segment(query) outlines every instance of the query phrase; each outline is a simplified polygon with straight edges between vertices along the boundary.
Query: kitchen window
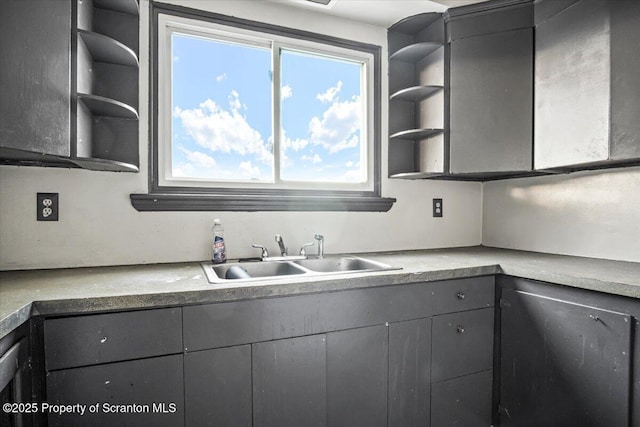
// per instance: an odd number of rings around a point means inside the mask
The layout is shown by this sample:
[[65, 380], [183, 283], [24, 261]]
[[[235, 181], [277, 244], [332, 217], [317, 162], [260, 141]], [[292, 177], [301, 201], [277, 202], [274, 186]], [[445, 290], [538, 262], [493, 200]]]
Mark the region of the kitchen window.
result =
[[395, 200], [380, 197], [380, 47], [173, 6], [152, 4], [152, 139], [149, 195], [131, 195], [133, 204], [138, 210], [344, 210], [387, 211]]

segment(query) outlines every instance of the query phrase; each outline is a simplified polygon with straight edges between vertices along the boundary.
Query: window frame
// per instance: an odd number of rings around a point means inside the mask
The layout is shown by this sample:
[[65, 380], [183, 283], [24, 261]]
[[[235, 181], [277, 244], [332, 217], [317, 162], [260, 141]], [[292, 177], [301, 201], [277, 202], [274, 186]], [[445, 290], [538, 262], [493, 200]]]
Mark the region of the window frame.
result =
[[[373, 45], [239, 18], [178, 6], [158, 3], [150, 1], [149, 99], [149, 194], [131, 194], [131, 202], [136, 209], [142, 211], [210, 211], [366, 211], [388, 211], [396, 199], [381, 197], [381, 46]], [[261, 33], [298, 39], [303, 42], [319, 43], [343, 49], [363, 52], [372, 56], [372, 101], [369, 105], [373, 109], [368, 131], [372, 139], [369, 158], [370, 162], [371, 188], [358, 190], [335, 190], [300, 188], [276, 188], [270, 183], [268, 188], [256, 187], [210, 186], [183, 186], [165, 185], [160, 177], [159, 135], [160, 97], [158, 73], [160, 65], [158, 56], [159, 30], [159, 18], [160, 14], [190, 19]]]

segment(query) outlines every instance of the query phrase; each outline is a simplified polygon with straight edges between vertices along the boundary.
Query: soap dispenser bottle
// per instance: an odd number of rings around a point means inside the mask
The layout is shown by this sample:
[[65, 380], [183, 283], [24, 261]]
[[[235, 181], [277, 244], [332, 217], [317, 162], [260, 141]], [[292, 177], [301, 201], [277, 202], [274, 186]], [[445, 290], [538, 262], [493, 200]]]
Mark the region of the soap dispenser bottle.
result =
[[212, 229], [213, 233], [212, 252], [212, 262], [215, 264], [221, 264], [226, 262], [226, 252], [224, 238], [224, 229], [220, 220], [215, 218], [214, 225]]

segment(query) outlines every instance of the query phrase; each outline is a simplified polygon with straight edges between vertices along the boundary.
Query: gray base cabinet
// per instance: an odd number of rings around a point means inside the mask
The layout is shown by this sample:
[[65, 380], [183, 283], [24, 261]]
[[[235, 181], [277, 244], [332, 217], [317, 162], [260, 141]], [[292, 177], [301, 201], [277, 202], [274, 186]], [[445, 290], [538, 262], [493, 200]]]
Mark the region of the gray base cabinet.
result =
[[[501, 313], [500, 426], [580, 426], [587, 427], [606, 426], [611, 427], [635, 425], [640, 421], [637, 416], [638, 396], [632, 389], [634, 358], [638, 359], [634, 334], [635, 316], [640, 315], [640, 306], [636, 300], [614, 297], [559, 287], [551, 287], [522, 279], [502, 278]], [[630, 414], [632, 414], [635, 422], [631, 425]]]
[[49, 426], [96, 425], [130, 425], [244, 427], [415, 427], [467, 425], [491, 425], [494, 277], [487, 276], [439, 282], [398, 285], [276, 298], [259, 299], [175, 308], [43, 319], [47, 402], [54, 404], [101, 405], [97, 412], [48, 416]]

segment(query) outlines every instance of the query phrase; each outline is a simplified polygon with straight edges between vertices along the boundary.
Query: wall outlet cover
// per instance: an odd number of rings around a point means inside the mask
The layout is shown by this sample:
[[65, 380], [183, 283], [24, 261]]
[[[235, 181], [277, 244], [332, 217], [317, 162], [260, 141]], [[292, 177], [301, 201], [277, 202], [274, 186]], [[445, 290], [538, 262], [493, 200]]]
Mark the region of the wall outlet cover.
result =
[[59, 209], [58, 198], [58, 193], [37, 193], [37, 221], [58, 221], [58, 213]]
[[439, 198], [434, 198], [433, 201], [433, 217], [443, 217], [443, 199]]

